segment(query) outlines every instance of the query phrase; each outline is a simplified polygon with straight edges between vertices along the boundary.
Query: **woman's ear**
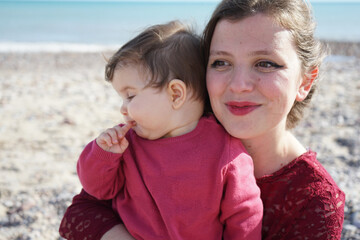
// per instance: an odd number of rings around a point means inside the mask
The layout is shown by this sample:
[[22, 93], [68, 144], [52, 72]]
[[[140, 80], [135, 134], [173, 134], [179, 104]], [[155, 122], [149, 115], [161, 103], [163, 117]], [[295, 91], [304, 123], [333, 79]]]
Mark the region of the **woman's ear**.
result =
[[187, 92], [186, 91], [186, 84], [182, 81], [178, 79], [172, 79], [168, 84], [168, 85], [167, 89], [170, 96], [172, 105], [175, 110], [179, 109], [185, 103], [186, 99]]
[[300, 86], [299, 87], [296, 97], [296, 100], [299, 101], [299, 102], [304, 100], [307, 96], [310, 91], [314, 81], [317, 78], [318, 74], [318, 67], [314, 68], [316, 69], [313, 69], [310, 75], [311, 76], [305, 76]]

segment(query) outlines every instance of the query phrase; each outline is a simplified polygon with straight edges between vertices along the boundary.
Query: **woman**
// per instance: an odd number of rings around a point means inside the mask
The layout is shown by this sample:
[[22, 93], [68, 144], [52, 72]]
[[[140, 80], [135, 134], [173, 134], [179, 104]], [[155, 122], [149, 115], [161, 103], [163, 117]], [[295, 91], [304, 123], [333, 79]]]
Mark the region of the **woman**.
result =
[[[264, 214], [262, 232], [262, 239], [340, 239], [344, 213], [345, 196], [326, 171], [316, 159], [316, 152], [306, 150], [289, 131], [300, 121], [304, 109], [309, 103], [317, 85], [318, 73], [324, 54], [321, 44], [314, 39], [314, 26], [308, 4], [302, 0], [224, 0], [218, 6], [205, 29], [203, 36], [206, 56], [208, 61], [207, 72], [207, 86], [213, 111], [218, 120], [231, 135], [241, 139], [253, 159], [257, 183], [261, 190], [261, 196], [264, 206]], [[87, 234], [100, 233], [92, 239], [100, 239], [100, 234], [106, 232], [102, 239], [119, 239], [117, 233], [127, 234], [123, 227], [110, 210], [105, 207], [100, 208], [102, 202], [90, 200], [84, 192], [77, 197], [69, 208], [63, 220], [60, 230], [65, 237], [68, 230], [72, 231], [71, 236], [79, 236], [74, 226], [69, 227], [65, 225], [73, 218], [78, 224], [88, 218], [89, 228], [102, 230], [84, 230]], [[94, 212], [102, 215], [109, 224], [95, 220]], [[94, 213], [88, 213], [82, 219], [76, 213], [88, 209]]]

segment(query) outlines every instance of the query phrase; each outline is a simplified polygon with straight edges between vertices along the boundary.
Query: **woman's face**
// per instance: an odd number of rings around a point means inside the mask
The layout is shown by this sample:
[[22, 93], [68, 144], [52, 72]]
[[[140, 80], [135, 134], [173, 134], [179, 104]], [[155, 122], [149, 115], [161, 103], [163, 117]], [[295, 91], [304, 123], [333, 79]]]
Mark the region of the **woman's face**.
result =
[[285, 130], [286, 124], [286, 118], [298, 94], [299, 88], [302, 83], [301, 64], [296, 52], [290, 32], [276, 24], [271, 18], [261, 14], [257, 14], [239, 21], [220, 20], [216, 27], [211, 41], [209, 61], [207, 68], [207, 86], [213, 111], [218, 119], [229, 133], [237, 138], [249, 139], [280, 130]]

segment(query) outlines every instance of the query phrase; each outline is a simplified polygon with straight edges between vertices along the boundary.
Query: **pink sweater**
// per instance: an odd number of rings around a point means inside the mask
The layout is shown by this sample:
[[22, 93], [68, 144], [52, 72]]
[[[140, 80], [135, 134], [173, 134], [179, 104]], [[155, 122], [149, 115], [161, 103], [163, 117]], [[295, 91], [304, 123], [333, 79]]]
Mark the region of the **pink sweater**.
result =
[[262, 203], [260, 197], [260, 192], [253, 175], [253, 163], [240, 141], [228, 135], [221, 125], [217, 124], [213, 117], [203, 117], [193, 131], [182, 136], [153, 140], [147, 140], [139, 137], [131, 129], [126, 136], [130, 144], [128, 148], [123, 155], [110, 153], [103, 150], [94, 141], [88, 144], [80, 156], [77, 168], [80, 181], [87, 192], [99, 199], [113, 199], [113, 206], [119, 214], [129, 232], [137, 239], [153, 240], [167, 239], [261, 239]]

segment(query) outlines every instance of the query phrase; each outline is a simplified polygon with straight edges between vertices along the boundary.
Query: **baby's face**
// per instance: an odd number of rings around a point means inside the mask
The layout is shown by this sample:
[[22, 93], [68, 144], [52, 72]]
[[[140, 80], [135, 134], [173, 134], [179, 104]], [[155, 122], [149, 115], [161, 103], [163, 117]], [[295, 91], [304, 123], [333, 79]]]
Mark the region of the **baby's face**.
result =
[[152, 140], [155, 139], [166, 137], [171, 129], [171, 116], [173, 112], [171, 98], [166, 88], [161, 89], [146, 86], [150, 76], [140, 66], [132, 65], [128, 65], [115, 70], [112, 85], [122, 99], [121, 113], [122, 113], [126, 122], [130, 122], [134, 125], [133, 129], [140, 137]]

